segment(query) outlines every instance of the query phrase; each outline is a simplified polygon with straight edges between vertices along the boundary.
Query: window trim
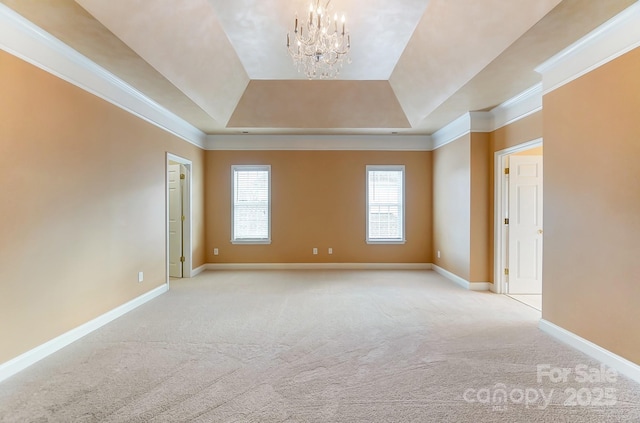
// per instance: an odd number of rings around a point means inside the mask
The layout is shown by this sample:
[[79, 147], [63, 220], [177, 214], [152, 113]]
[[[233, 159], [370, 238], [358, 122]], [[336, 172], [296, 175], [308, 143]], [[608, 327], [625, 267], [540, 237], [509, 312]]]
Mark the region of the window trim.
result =
[[[271, 165], [231, 165], [231, 183], [230, 181], [231, 190], [231, 244], [247, 244], [260, 245], [271, 244], [271, 223], [272, 219], [271, 206]], [[268, 208], [268, 238], [255, 238], [235, 239], [235, 172], [239, 170], [242, 171], [267, 171], [268, 175]]]
[[[365, 209], [366, 231], [366, 244], [406, 244], [406, 236], [405, 213], [406, 205], [405, 186], [406, 174], [405, 165], [366, 165], [365, 180], [366, 178], [366, 198]], [[401, 208], [401, 238], [383, 239], [370, 239], [369, 237], [369, 171], [402, 171], [402, 177]]]

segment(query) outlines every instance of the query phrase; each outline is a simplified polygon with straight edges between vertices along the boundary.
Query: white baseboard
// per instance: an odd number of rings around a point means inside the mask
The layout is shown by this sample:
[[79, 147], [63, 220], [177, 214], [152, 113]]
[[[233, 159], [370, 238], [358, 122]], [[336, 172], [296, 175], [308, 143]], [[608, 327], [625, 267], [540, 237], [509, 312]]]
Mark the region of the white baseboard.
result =
[[10, 377], [46, 357], [50, 355], [99, 328], [145, 303], [168, 291], [168, 285], [164, 284], [92, 320], [34, 348], [7, 362], [0, 364], [0, 382]]
[[470, 282], [434, 264], [432, 265], [432, 269], [442, 276], [448, 279], [462, 287], [468, 290], [475, 291], [488, 291], [493, 284], [489, 282]]
[[433, 266], [429, 263], [211, 263], [206, 265], [206, 270], [430, 270]]
[[194, 277], [198, 275], [204, 271], [207, 270], [207, 264], [204, 264], [192, 270], [190, 276], [190, 277]]
[[564, 343], [582, 352], [614, 369], [625, 376], [639, 383], [640, 383], [640, 366], [601, 347], [579, 336], [544, 319], [540, 319], [539, 324], [539, 328], [544, 332]]

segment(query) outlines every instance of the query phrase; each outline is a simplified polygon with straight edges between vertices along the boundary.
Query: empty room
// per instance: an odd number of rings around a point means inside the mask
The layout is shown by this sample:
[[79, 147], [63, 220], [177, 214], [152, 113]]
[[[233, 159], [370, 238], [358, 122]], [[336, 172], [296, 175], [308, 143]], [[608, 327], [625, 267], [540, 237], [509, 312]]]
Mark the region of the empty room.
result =
[[3, 171], [0, 250], [0, 422], [640, 422], [640, 165], [640, 3], [636, 0], [400, 0], [391, 2], [354, 0], [190, 1], [0, 0], [0, 161]]

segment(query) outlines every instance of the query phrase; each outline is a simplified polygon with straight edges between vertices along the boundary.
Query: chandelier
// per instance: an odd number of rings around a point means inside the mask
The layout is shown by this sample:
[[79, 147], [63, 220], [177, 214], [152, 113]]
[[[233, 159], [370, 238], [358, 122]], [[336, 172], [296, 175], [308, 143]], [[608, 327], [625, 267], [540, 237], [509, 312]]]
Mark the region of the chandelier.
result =
[[344, 14], [339, 22], [337, 13], [332, 15], [331, 0], [327, 1], [324, 7], [320, 5], [320, 0], [316, 0], [315, 6], [311, 2], [308, 18], [305, 16], [300, 22], [296, 13], [293, 37], [287, 32], [287, 48], [299, 72], [303, 71], [308, 79], [318, 78], [323, 79], [337, 77], [344, 62], [351, 63], [349, 55], [350, 45], [350, 34], [345, 28], [345, 19]]

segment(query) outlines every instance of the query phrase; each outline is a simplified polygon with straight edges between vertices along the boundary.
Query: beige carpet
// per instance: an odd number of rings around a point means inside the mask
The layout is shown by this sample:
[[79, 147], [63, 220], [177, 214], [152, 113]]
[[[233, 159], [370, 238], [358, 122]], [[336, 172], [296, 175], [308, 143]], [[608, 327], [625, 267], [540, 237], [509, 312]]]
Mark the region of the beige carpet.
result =
[[[620, 376], [603, 381], [580, 382], [574, 369], [596, 370], [600, 364], [550, 338], [537, 328], [539, 312], [506, 296], [465, 291], [430, 271], [339, 271], [208, 272], [196, 278], [172, 283], [171, 291], [0, 384], [0, 422], [478, 422], [640, 422], [640, 386]], [[537, 365], [553, 375], [556, 368], [571, 369], [566, 382], [552, 382], [545, 372], [538, 381]], [[502, 401], [501, 389], [508, 394]]]
[[521, 302], [537, 310], [542, 311], [542, 295], [538, 294], [510, 294], [509, 297]]

